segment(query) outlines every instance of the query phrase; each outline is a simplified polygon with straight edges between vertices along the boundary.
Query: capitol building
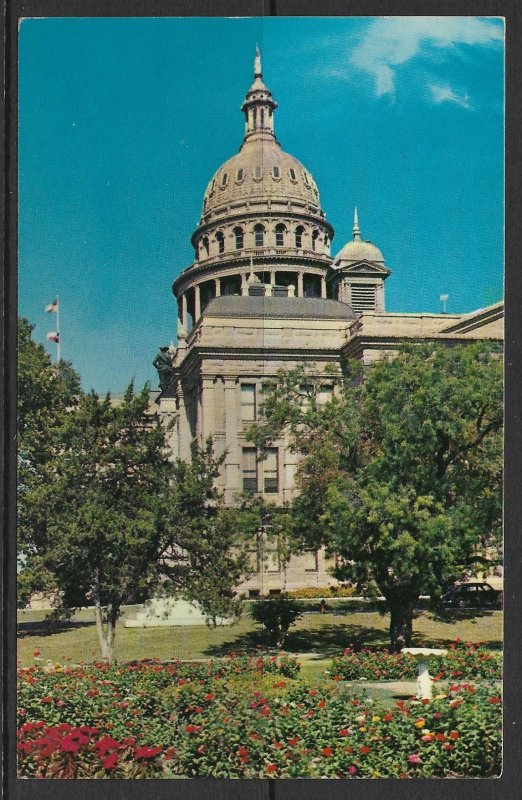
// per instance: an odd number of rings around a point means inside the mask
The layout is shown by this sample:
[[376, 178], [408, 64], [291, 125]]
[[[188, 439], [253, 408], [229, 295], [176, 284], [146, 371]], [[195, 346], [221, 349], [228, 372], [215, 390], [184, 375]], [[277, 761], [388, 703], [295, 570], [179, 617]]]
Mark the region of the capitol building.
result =
[[[290, 503], [296, 494], [295, 475], [298, 456], [288, 448], [284, 435], [273, 443], [262, 460], [245, 434], [259, 416], [264, 386], [282, 371], [304, 366], [320, 380], [319, 394], [326, 400], [334, 390], [330, 368], [342, 369], [348, 359], [358, 358], [365, 366], [407, 342], [426, 341], [453, 343], [478, 339], [503, 340], [503, 303], [465, 314], [393, 313], [386, 312], [385, 283], [393, 275], [378, 247], [364, 238], [364, 218], [354, 211], [353, 238], [338, 248], [332, 248], [334, 229], [327, 219], [313, 174], [294, 157], [283, 150], [277, 138], [275, 120], [277, 103], [263, 80], [259, 51], [254, 60], [254, 79], [241, 106], [245, 121], [240, 150], [216, 170], [205, 191], [201, 217], [191, 239], [195, 260], [176, 277], [172, 289], [178, 305], [177, 346], [162, 347], [154, 363], [160, 378], [159, 413], [164, 420], [171, 422], [170, 442], [174, 456], [189, 460], [191, 443], [212, 437], [216, 455], [227, 453], [218, 484], [228, 505], [236, 505], [244, 492], [258, 493], [274, 504]], [[305, 552], [282, 564], [260, 536], [253, 546], [253, 572], [239, 589], [252, 595], [306, 587], [323, 587], [335, 584], [324, 552]]]

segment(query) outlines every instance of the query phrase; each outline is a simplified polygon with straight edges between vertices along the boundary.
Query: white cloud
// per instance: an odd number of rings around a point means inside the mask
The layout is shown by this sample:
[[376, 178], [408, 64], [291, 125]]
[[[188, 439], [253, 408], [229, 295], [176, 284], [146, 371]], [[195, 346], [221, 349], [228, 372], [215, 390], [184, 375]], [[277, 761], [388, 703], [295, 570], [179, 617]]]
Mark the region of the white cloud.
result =
[[446, 101], [454, 103], [467, 109], [471, 108], [469, 95], [456, 93], [449, 85], [438, 85], [432, 84], [427, 87], [431, 91], [433, 102], [439, 104]]
[[370, 23], [358, 44], [351, 50], [344, 73], [346, 78], [353, 67], [367, 73], [374, 79], [376, 94], [380, 96], [394, 92], [397, 68], [419, 54], [426, 51], [429, 46], [439, 48], [450, 48], [456, 45], [489, 45], [503, 41], [503, 27], [491, 19], [472, 17], [394, 17], [392, 18], [379, 18]]

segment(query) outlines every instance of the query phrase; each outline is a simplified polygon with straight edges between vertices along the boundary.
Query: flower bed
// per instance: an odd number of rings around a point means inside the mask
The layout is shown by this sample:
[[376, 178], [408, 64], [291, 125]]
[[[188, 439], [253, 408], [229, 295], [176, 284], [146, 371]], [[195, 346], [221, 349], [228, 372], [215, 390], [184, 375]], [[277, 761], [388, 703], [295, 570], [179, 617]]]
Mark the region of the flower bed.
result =
[[[362, 678], [369, 680], [394, 680], [415, 679], [417, 675], [417, 663], [414, 657], [406, 653], [393, 654], [386, 650], [374, 651], [366, 650], [356, 651], [350, 647], [344, 651], [343, 655], [333, 659], [330, 674], [334, 680], [357, 680]], [[497, 681], [501, 679], [502, 657], [500, 653], [492, 653], [482, 647], [471, 644], [465, 645], [457, 641], [450, 646], [446, 655], [430, 657], [430, 672], [434, 680], [488, 680]]]
[[229, 659], [203, 664], [166, 664], [152, 662], [45, 670], [39, 666], [20, 671], [18, 751], [20, 776], [50, 778], [100, 778], [215, 777], [219, 778], [304, 777], [358, 778], [381, 777], [492, 776], [500, 773], [501, 741], [500, 699], [488, 689], [458, 683], [430, 702], [400, 701], [390, 710], [370, 701], [344, 697], [334, 688], [311, 688], [296, 678], [298, 666], [294, 659]]

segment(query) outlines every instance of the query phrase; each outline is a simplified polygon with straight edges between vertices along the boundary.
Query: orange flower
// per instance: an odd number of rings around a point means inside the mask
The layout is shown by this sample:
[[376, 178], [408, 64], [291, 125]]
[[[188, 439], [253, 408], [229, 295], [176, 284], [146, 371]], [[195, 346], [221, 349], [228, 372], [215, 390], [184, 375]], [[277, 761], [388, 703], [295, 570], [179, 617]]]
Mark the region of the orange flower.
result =
[[273, 763], [271, 763], [267, 765], [266, 770], [267, 773], [273, 773], [277, 771], [277, 765]]
[[360, 747], [359, 751], [362, 755], [366, 755], [367, 754], [371, 751], [371, 747], [366, 745]]
[[326, 757], [330, 757], [333, 753], [333, 749], [330, 747], [324, 747], [321, 752]]
[[456, 731], [451, 731], [449, 735], [449, 738], [453, 740], [456, 740], [460, 738], [459, 733]]

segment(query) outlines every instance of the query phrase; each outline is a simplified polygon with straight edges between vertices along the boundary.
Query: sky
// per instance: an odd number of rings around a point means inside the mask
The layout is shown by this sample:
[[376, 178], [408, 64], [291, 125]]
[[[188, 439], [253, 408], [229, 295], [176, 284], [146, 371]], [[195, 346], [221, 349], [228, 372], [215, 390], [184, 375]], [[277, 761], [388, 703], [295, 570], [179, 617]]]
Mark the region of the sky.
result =
[[332, 256], [352, 237], [353, 208], [357, 205], [362, 237], [379, 246], [392, 273], [386, 283], [386, 310], [440, 312], [440, 294], [448, 294], [447, 312], [464, 313], [500, 300], [503, 294], [503, 234], [504, 29], [502, 20], [484, 17], [300, 18], [56, 18], [23, 20], [19, 33], [19, 314], [35, 324], [34, 336], [55, 358], [55, 344], [46, 341], [46, 333], [55, 329], [56, 316], [43, 310], [59, 294], [62, 356], [80, 372], [84, 390], [120, 393], [133, 378], [138, 389], [148, 380], [154, 389], [158, 383], [152, 361], [160, 346], [176, 340], [177, 305], [171, 291], [172, 281], [194, 260], [190, 237], [199, 222], [205, 188], [213, 174], [241, 145], [245, 122], [239, 108], [252, 81], [255, 45], [261, 48], [264, 80], [278, 103], [274, 124], [280, 145], [305, 165], [317, 181], [323, 210], [335, 230]]

